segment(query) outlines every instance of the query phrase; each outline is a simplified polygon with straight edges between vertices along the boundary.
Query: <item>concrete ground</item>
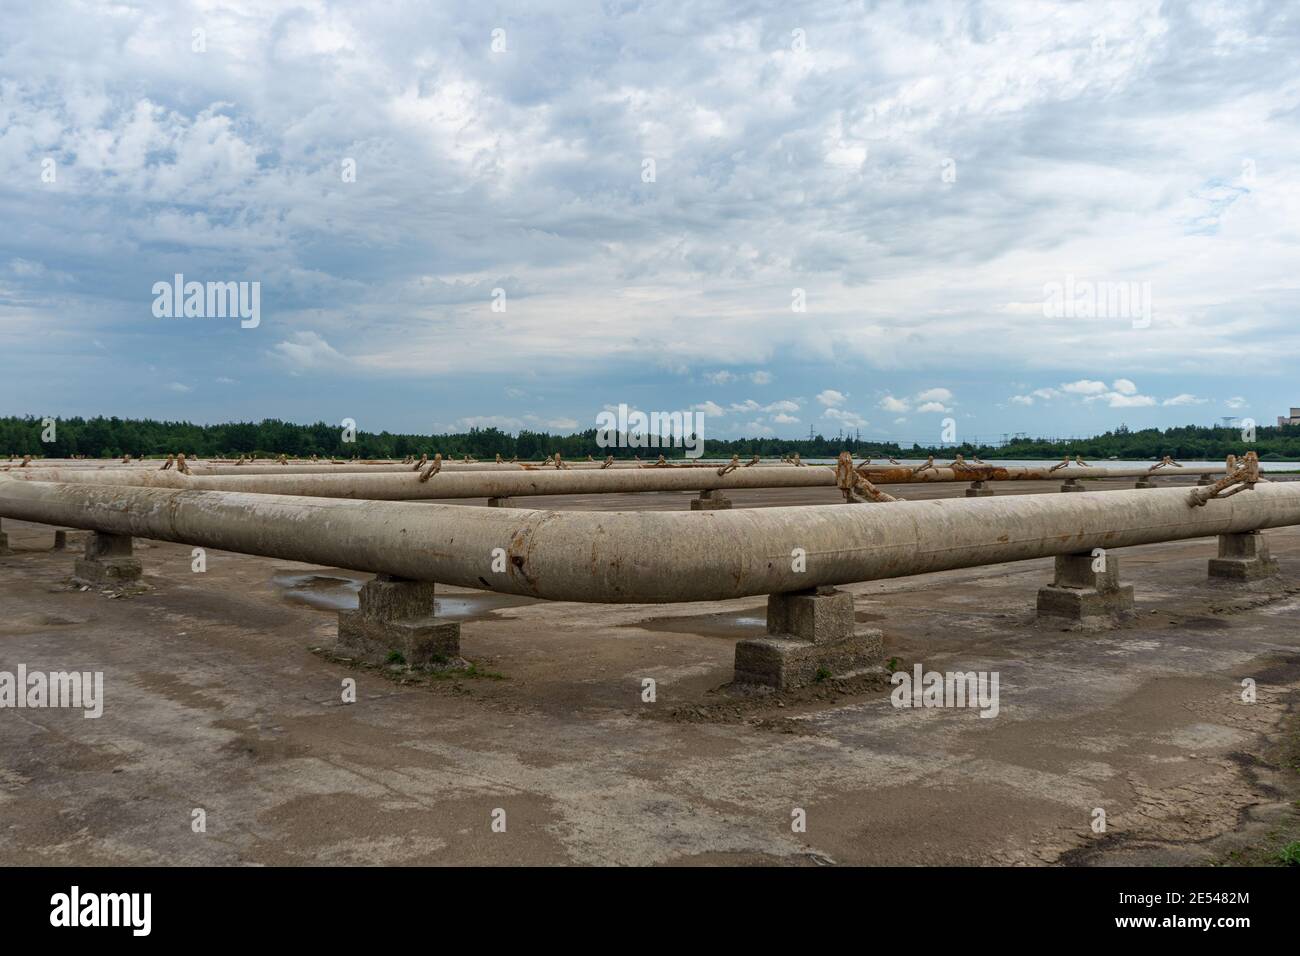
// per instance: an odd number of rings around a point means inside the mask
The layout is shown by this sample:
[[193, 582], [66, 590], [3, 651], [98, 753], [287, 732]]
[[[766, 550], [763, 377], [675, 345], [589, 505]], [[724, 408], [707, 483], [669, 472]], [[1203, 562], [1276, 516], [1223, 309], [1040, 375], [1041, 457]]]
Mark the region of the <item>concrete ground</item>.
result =
[[[1300, 676], [1300, 528], [1265, 532], [1282, 569], [1278, 578], [1242, 586], [1206, 580], [1213, 538], [1118, 551], [1121, 581], [1136, 586], [1137, 617], [1117, 630], [1087, 634], [1034, 623], [1035, 590], [1052, 578], [1050, 559], [853, 585], [858, 620], [883, 629], [886, 655], [901, 669], [997, 671], [1001, 712], [990, 720], [969, 709], [898, 709], [881, 680], [834, 681], [785, 695], [739, 695], [727, 690], [736, 639], [763, 633], [764, 599], [667, 606], [587, 606], [445, 589], [440, 613], [462, 621], [462, 648], [478, 676], [414, 681], [330, 659], [337, 608], [351, 606], [364, 575], [211, 551], [205, 574], [192, 573], [189, 546], [137, 542], [148, 590], [118, 597], [69, 585], [76, 550], [52, 552], [53, 529], [5, 519], [13, 553], [0, 558], [0, 670], [103, 670], [105, 713], [97, 721], [70, 710], [0, 710], [0, 865], [43, 864], [1086, 864], [1208, 862], [1296, 826], [1297, 775], [1278, 757], [1292, 733]], [[688, 494], [519, 500], [524, 507], [687, 509]], [[729, 492], [737, 507], [839, 501], [829, 489]], [[961, 495], [961, 486], [890, 487], [908, 498]], [[1055, 493], [1056, 483], [1002, 483], [997, 493]], [[657, 701], [642, 702], [644, 678], [657, 681]], [[1245, 677], [1257, 682], [1256, 703], [1241, 700]], [[346, 678], [357, 683], [356, 703], [341, 700]], [[193, 832], [194, 810], [206, 813], [206, 833]], [[1106, 833], [1092, 830], [1098, 808], [1106, 812]]]

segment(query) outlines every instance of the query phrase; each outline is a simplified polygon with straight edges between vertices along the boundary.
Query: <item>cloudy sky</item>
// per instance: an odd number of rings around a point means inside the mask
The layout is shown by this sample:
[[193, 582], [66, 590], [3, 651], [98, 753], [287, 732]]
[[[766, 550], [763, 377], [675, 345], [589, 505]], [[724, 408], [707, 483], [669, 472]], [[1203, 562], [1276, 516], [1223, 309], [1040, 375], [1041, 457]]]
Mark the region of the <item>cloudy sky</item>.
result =
[[[1300, 7], [1282, 3], [793, 3], [789, 2], [353, 3], [47, 3], [10, 5], [0, 34], [0, 414], [110, 414], [209, 421], [271, 417], [423, 432], [483, 424], [568, 430], [591, 427], [605, 405], [704, 410], [708, 435], [860, 432], [933, 443], [949, 417], [963, 439], [1020, 431], [1059, 436], [1249, 416], [1266, 423], [1300, 399]], [[181, 273], [187, 282], [260, 282], [260, 324], [250, 329], [231, 317], [156, 317], [154, 284]]]

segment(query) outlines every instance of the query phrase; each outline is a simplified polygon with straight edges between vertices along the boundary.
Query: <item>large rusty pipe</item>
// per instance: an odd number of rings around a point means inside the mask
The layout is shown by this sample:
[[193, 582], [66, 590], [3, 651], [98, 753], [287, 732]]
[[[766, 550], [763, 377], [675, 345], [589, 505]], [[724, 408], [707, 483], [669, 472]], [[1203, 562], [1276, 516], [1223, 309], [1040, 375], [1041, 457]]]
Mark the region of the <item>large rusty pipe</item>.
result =
[[[559, 512], [213, 492], [26, 482], [0, 477], [0, 516], [120, 534], [556, 600], [608, 603], [662, 603], [719, 600], [1036, 558], [1300, 524], [1300, 483], [1271, 483], [1191, 508], [1188, 488], [918, 501], [871, 505], [845, 504], [704, 512]], [[804, 551], [806, 571], [793, 571], [795, 549]]]

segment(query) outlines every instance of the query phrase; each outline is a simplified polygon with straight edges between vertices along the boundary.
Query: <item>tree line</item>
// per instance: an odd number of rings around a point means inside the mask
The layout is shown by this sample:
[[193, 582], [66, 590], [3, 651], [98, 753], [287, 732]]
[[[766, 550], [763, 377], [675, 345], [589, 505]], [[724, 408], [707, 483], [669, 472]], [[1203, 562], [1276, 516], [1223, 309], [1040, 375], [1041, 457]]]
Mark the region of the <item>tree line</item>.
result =
[[[207, 425], [186, 422], [110, 417], [74, 417], [45, 420], [32, 416], [0, 416], [0, 456], [66, 457], [79, 456], [107, 458], [163, 456], [178, 452], [201, 458], [251, 456], [394, 458], [439, 453], [446, 457], [543, 459], [556, 452], [569, 459], [604, 458], [684, 458], [683, 448], [602, 447], [595, 428], [567, 435], [525, 430], [513, 435], [493, 427], [446, 434], [417, 434], [357, 431], [350, 442], [340, 426], [319, 422], [307, 426], [275, 419]], [[802, 439], [759, 437], [728, 440], [708, 438], [703, 445], [708, 458], [782, 457], [796, 453], [803, 458], [832, 458], [847, 450], [859, 458], [953, 457], [1048, 459], [1079, 455], [1086, 459], [1151, 459], [1169, 455], [1176, 459], [1216, 459], [1254, 449], [1263, 460], [1300, 460], [1300, 426], [1258, 426], [1253, 444], [1244, 441], [1240, 428], [1194, 425], [1132, 431], [1123, 427], [1093, 437], [1060, 441], [1022, 437], [1003, 445], [974, 444], [921, 445], [819, 435]]]

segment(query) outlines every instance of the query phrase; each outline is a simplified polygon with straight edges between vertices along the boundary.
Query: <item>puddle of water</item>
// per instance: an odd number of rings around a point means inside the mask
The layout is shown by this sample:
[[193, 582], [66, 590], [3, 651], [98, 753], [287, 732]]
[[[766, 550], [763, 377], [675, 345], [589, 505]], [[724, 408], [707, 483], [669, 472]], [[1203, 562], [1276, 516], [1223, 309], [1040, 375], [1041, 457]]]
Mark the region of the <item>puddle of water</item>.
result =
[[[286, 572], [273, 575], [272, 584], [288, 602], [322, 610], [335, 611], [357, 609], [359, 602], [359, 592], [364, 580], [317, 573]], [[452, 620], [463, 620], [483, 616], [496, 610], [535, 603], [534, 599], [522, 596], [484, 592], [476, 592], [435, 597], [435, 616]]]
[[282, 592], [284, 599], [292, 603], [323, 610], [339, 611], [357, 608], [359, 601], [358, 596], [362, 581], [356, 579], [312, 573], [278, 573], [272, 576], [272, 585]]
[[451, 619], [466, 619], [483, 616], [496, 610], [533, 604], [536, 600], [528, 597], [490, 592], [480, 592], [467, 594], [458, 594], [445, 597], [435, 597], [436, 616]]
[[766, 617], [764, 612], [757, 614], [753, 611], [655, 618], [640, 621], [636, 626], [652, 631], [736, 638], [766, 634]]

